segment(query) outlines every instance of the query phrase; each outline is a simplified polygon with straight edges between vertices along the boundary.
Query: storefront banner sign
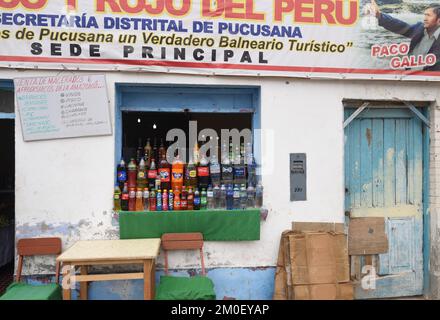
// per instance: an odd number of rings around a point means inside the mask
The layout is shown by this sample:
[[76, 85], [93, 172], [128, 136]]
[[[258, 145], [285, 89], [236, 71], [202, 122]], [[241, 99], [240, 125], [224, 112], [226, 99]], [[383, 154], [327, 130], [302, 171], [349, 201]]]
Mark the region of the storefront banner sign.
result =
[[105, 75], [74, 75], [70, 74], [53, 77], [27, 78], [18, 78], [14, 80], [16, 104], [19, 112], [24, 141], [47, 140], [52, 139], [91, 136], [112, 135]]
[[382, 79], [413, 79], [438, 80], [440, 75], [440, 18], [440, 8], [431, 7], [423, 0], [378, 0], [377, 4], [372, 0], [92, 0], [88, 1], [66, 0], [0, 0], [0, 66], [12, 68], [33, 68], [81, 70], [150, 71], [184, 73], [262, 76], [283, 76]]

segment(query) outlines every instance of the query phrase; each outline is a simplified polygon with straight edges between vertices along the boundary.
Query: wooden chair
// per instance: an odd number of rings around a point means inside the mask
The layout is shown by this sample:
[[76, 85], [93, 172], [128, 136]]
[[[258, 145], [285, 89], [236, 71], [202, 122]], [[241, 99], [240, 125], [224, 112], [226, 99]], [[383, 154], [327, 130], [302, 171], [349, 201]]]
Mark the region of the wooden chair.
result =
[[[203, 246], [204, 242], [202, 233], [168, 233], [161, 236], [161, 244], [164, 252], [165, 268], [165, 276], [161, 277], [159, 285], [156, 292], [156, 300], [212, 300], [216, 298], [214, 290], [214, 286], [212, 280], [207, 277], [204, 263]], [[169, 271], [168, 256], [168, 251], [174, 250], [198, 250], [200, 254], [201, 265], [202, 269], [202, 276], [184, 277], [180, 277], [168, 276]]]
[[55, 284], [39, 285], [32, 285], [21, 283], [21, 277], [24, 257], [43, 255], [59, 255], [62, 251], [62, 243], [60, 238], [34, 238], [30, 239], [20, 239], [17, 244], [18, 262], [16, 280], [16, 282], [10, 285], [3, 296], [0, 297], [0, 300], [62, 300], [62, 293], [61, 288], [59, 285], [60, 263], [56, 261], [56, 267]]

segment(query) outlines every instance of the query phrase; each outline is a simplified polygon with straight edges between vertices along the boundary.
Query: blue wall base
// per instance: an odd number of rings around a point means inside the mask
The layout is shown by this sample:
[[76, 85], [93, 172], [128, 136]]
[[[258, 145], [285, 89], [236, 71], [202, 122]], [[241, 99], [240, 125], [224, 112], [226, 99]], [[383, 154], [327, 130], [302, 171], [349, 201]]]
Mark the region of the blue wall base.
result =
[[[264, 268], [223, 268], [207, 269], [207, 275], [214, 281], [215, 290], [218, 300], [228, 299], [245, 300], [272, 300], [274, 289], [275, 267], [266, 267]], [[143, 300], [143, 280], [124, 280], [122, 281], [115, 281], [93, 282], [89, 284], [88, 296], [89, 300]], [[53, 281], [54, 276], [27, 276], [25, 281], [32, 284], [44, 284]], [[200, 274], [200, 270], [188, 269], [190, 270], [170, 270], [170, 275], [177, 276], [188, 276], [196, 274]], [[76, 290], [72, 290], [72, 300], [78, 299], [79, 293], [79, 284], [76, 284]], [[156, 271], [156, 286], [159, 284], [160, 276], [164, 274], [163, 270]]]

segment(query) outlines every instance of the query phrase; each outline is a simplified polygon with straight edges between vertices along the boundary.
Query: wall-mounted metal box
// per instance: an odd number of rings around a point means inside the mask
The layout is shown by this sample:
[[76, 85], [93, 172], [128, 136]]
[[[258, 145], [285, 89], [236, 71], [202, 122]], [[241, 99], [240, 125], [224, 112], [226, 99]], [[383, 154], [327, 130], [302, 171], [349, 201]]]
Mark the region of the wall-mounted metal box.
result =
[[291, 201], [303, 201], [307, 200], [307, 195], [306, 190], [307, 192], [306, 167], [306, 153], [296, 153], [294, 154], [290, 154], [290, 195]]

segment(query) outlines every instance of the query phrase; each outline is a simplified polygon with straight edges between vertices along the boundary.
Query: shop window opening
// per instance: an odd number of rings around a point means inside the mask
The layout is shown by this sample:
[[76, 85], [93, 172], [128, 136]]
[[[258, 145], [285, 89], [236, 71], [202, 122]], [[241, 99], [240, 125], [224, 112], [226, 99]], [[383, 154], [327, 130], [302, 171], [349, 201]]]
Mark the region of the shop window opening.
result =
[[0, 178], [0, 295], [13, 280], [14, 264], [15, 222], [15, 134], [14, 105], [14, 95], [12, 90], [0, 90]]
[[168, 211], [191, 210], [232, 210], [255, 209], [262, 207], [262, 187], [257, 172], [253, 143], [253, 112], [234, 113], [222, 112], [213, 113], [203, 112], [151, 112], [123, 111], [121, 115], [122, 138], [121, 147], [121, 158], [116, 171], [115, 196], [115, 211]]

